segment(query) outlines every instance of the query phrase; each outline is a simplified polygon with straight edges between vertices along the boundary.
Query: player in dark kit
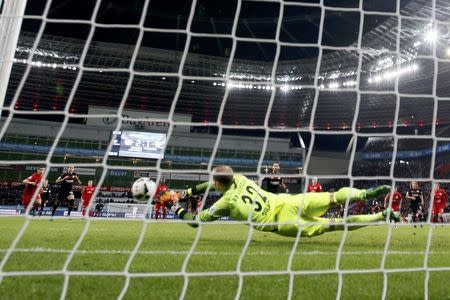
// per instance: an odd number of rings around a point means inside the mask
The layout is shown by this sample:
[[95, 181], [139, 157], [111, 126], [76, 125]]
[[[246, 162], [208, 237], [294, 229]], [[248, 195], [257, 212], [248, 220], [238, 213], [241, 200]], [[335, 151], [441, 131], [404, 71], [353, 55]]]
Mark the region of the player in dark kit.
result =
[[101, 201], [100, 199], [96, 204], [94, 214], [95, 217], [101, 217], [102, 215], [103, 210], [104, 206], [104, 205]]
[[51, 188], [48, 183], [48, 180], [44, 180], [43, 187], [42, 185], [41, 203], [39, 210], [39, 216], [41, 216], [43, 212], [43, 210], [50, 199], [51, 193]]
[[407, 192], [405, 198], [409, 200], [410, 202], [410, 210], [412, 214], [412, 218], [413, 222], [418, 222], [422, 221], [422, 209], [424, 206], [424, 199], [423, 192], [419, 188], [417, 182], [414, 181], [410, 183], [410, 188]]
[[61, 185], [57, 198], [53, 206], [52, 211], [52, 215], [53, 217], [59, 205], [64, 201], [68, 200], [68, 217], [73, 209], [74, 203], [73, 183], [82, 184], [74, 170], [74, 166], [71, 165], [67, 167], [67, 171], [57, 178], [56, 183]]
[[282, 192], [283, 193], [288, 193], [288, 191], [287, 187], [280, 176], [280, 166], [276, 161], [272, 166], [272, 172], [270, 177], [265, 177], [263, 180], [263, 189], [271, 193], [277, 194]]

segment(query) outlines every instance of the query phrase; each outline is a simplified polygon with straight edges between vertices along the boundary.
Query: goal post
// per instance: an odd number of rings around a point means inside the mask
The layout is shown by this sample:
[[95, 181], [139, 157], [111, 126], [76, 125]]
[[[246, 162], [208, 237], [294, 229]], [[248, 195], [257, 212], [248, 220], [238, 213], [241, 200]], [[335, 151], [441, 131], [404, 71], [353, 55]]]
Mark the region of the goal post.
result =
[[0, 107], [3, 107], [4, 100], [6, 93], [15, 54], [16, 48], [18, 41], [23, 18], [27, 1], [25, 0], [5, 0], [0, 2], [0, 7], [2, 8], [0, 18], [0, 57], [2, 58], [0, 61]]

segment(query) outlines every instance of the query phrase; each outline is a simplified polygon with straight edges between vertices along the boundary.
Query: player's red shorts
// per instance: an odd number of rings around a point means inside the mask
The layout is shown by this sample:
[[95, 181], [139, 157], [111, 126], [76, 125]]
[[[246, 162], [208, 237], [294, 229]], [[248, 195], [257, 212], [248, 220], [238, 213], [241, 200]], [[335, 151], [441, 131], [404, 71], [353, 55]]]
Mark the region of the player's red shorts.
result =
[[[25, 209], [28, 207], [31, 201], [32, 197], [32, 195], [24, 195], [22, 198], [22, 204]], [[41, 198], [40, 194], [38, 194], [35, 199], [34, 204], [41, 204]]]
[[444, 205], [434, 205], [433, 209], [432, 214], [441, 214], [443, 213], [445, 208]]
[[166, 208], [165, 204], [162, 204], [158, 202], [156, 202], [155, 205], [155, 211], [158, 211], [162, 208], [164, 212], [166, 209]]
[[87, 208], [90, 202], [90, 200], [86, 201], [87, 200], [83, 200], [82, 208], [85, 209]]
[[395, 212], [399, 212], [399, 206], [397, 205], [392, 205], [392, 210]]
[[159, 212], [162, 207], [163, 212], [163, 216], [164, 220], [166, 217], [166, 208], [165, 204], [164, 204], [157, 202], [155, 204], [154, 216], [155, 214], [155, 219], [158, 219], [159, 215]]
[[29, 196], [23, 196], [22, 199], [22, 204], [25, 209], [28, 207], [31, 201], [31, 198], [33, 197]]

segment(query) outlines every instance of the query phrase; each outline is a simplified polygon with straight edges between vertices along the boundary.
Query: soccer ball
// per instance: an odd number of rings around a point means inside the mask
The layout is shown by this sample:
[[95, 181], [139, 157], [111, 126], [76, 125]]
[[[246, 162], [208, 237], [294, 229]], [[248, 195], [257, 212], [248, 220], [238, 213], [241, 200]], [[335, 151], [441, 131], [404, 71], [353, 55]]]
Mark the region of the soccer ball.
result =
[[147, 200], [154, 196], [157, 186], [156, 188], [156, 183], [149, 178], [147, 177], [143, 177], [138, 179], [133, 183], [132, 188], [132, 194], [135, 199], [140, 200]]

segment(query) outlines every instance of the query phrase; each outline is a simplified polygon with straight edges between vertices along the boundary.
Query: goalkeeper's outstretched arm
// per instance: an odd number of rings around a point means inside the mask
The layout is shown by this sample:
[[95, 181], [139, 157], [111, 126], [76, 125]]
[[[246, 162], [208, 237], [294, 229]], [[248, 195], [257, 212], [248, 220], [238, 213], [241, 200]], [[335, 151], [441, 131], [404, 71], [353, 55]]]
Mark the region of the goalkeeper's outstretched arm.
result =
[[181, 195], [184, 197], [189, 197], [191, 196], [203, 194], [208, 188], [208, 186], [210, 190], [215, 190], [215, 188], [213, 182], [204, 182], [186, 190], [186, 195]]
[[188, 212], [183, 208], [179, 204], [172, 206], [171, 210], [175, 213], [178, 218], [189, 221], [196, 221], [194, 222], [189, 222], [188, 224], [193, 227], [197, 227], [198, 225], [197, 221], [200, 222], [211, 222], [216, 220], [224, 216], [229, 216], [229, 210], [228, 201], [224, 196], [208, 209], [203, 210], [197, 215]]

